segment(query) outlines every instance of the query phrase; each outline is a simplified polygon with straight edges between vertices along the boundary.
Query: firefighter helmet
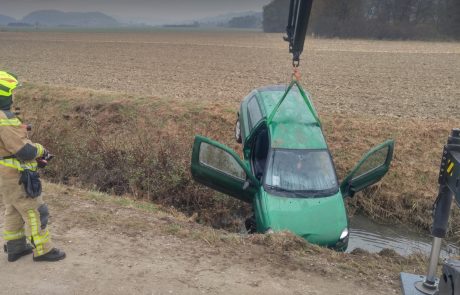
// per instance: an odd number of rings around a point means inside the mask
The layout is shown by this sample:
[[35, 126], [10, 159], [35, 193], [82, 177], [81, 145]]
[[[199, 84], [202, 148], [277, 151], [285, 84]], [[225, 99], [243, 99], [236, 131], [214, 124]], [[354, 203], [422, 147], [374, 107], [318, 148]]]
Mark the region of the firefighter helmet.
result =
[[10, 73], [4, 71], [0, 71], [0, 97], [2, 96], [7, 97], [11, 96], [13, 91], [19, 84], [19, 82], [16, 76]]

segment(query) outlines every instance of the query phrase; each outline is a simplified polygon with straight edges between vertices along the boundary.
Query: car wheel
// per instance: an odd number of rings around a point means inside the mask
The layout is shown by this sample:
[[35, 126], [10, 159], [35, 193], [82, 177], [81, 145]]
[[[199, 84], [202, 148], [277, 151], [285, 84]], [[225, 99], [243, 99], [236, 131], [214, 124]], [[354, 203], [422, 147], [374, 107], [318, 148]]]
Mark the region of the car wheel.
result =
[[239, 117], [238, 117], [236, 122], [235, 125], [235, 138], [238, 143], [242, 143], [241, 133], [240, 122]]

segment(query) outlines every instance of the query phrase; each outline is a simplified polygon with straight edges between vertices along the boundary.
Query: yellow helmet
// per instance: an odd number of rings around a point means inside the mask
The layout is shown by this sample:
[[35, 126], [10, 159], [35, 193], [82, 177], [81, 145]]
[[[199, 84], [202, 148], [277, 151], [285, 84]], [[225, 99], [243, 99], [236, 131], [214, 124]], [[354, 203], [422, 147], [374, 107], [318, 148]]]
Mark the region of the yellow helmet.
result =
[[5, 97], [11, 96], [13, 91], [19, 84], [17, 77], [10, 73], [4, 71], [0, 71], [0, 96], [7, 96]]

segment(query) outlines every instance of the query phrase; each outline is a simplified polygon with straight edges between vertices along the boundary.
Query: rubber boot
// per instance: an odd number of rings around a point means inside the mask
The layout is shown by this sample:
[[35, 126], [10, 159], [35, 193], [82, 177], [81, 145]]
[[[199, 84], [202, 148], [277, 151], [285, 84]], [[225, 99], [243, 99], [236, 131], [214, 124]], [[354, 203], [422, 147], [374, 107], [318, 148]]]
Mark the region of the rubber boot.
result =
[[33, 247], [29, 244], [26, 243], [26, 238], [20, 238], [22, 239], [7, 241], [7, 243], [4, 247], [5, 252], [8, 254], [8, 260], [9, 262], [13, 262], [24, 256], [32, 253], [33, 251]]
[[65, 252], [60, 250], [56, 248], [51, 248], [53, 249], [49, 252], [43, 255], [35, 257], [34, 255], [33, 260], [36, 261], [41, 261], [52, 262], [61, 260], [65, 258], [66, 256]]

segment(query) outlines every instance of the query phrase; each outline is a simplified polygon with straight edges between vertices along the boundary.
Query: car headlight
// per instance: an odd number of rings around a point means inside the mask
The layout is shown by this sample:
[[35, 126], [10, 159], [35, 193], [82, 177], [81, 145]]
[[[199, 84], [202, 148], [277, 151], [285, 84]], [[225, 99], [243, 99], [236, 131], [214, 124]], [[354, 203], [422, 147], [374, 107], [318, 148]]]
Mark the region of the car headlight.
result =
[[348, 228], [345, 228], [342, 232], [340, 236], [340, 240], [343, 240], [347, 238], [349, 234], [349, 232]]
[[348, 245], [349, 236], [349, 232], [348, 228], [345, 228], [342, 232], [339, 239], [336, 244], [335, 247], [336, 250], [339, 251], [343, 252], [347, 249]]

